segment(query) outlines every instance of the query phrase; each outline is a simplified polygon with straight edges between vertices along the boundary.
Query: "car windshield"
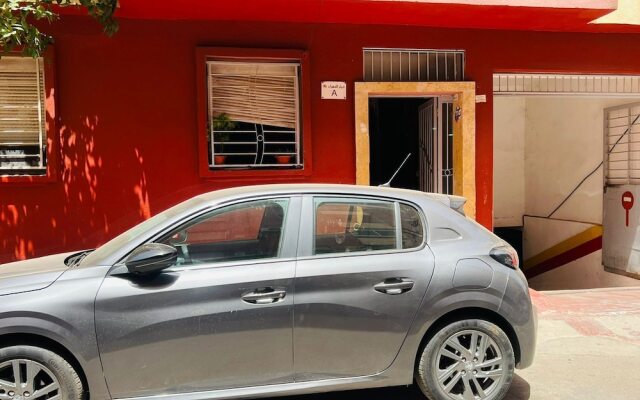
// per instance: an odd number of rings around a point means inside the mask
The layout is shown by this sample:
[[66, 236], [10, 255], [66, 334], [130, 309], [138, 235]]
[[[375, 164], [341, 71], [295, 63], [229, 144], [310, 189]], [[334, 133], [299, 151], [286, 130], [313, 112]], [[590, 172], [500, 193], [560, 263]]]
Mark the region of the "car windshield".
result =
[[203, 202], [201, 198], [196, 197], [176, 205], [156, 215], [133, 227], [106, 243], [99, 247], [82, 260], [81, 265], [94, 265], [98, 262], [124, 246], [130, 241], [139, 236], [154, 230], [168, 220], [190, 209], [198, 204]]

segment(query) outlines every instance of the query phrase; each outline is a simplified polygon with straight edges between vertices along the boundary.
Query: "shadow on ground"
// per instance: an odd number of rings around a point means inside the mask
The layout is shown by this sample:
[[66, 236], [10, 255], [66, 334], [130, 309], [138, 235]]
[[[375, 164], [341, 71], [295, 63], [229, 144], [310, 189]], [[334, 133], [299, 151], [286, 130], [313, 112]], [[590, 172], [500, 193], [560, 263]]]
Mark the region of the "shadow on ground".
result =
[[[323, 394], [289, 397], [267, 399], [270, 400], [332, 400], [385, 400], [391, 399], [414, 400], [424, 400], [416, 386], [399, 387], [376, 389], [352, 391], [338, 392]], [[504, 400], [528, 400], [530, 397], [530, 387], [529, 383], [519, 376], [515, 375], [510, 389]]]

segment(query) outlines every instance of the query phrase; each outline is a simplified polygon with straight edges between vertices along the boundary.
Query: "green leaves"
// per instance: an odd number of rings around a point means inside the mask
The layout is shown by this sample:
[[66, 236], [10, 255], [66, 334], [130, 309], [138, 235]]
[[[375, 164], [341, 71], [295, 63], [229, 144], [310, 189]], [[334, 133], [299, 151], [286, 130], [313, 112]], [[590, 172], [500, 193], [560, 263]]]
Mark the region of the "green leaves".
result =
[[0, 50], [4, 53], [20, 49], [25, 56], [39, 57], [53, 40], [51, 36], [40, 31], [39, 27], [43, 25], [39, 22], [37, 28], [34, 24], [38, 21], [52, 22], [58, 18], [55, 7], [84, 7], [103, 27], [105, 34], [111, 36], [117, 32], [118, 24], [114, 17], [114, 13], [117, 7], [118, 0], [33, 0], [29, 1], [21, 0], [0, 0]]

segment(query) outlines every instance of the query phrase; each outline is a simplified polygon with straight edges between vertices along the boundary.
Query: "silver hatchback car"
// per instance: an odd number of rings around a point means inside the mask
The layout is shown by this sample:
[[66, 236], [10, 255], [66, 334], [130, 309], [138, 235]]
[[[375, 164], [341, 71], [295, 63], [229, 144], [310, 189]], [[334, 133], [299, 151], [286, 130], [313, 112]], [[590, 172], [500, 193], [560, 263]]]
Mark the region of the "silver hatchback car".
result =
[[509, 388], [515, 368], [532, 364], [536, 337], [536, 320], [525, 277], [518, 268], [517, 254], [503, 241], [462, 214], [463, 198], [396, 189], [331, 185], [273, 185], [222, 190], [195, 197], [153, 217], [94, 250], [50, 256], [0, 266], [0, 400], [160, 399], [187, 400], [263, 397], [411, 384], [415, 381], [429, 399], [501, 399]]

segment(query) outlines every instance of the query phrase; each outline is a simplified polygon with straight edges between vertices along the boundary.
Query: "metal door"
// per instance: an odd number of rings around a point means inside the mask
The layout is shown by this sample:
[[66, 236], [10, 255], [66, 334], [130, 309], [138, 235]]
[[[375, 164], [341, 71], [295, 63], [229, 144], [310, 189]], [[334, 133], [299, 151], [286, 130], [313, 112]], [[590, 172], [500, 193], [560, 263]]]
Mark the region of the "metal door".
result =
[[274, 258], [193, 265], [169, 269], [154, 278], [141, 279], [125, 274], [107, 276], [96, 298], [96, 325], [102, 364], [111, 395], [115, 398], [162, 395], [229, 388], [293, 382], [292, 328], [293, 308], [293, 283], [301, 198], [290, 199], [278, 256]]
[[640, 227], [639, 208], [638, 203], [640, 199], [640, 103], [632, 103], [604, 109], [604, 184], [605, 182], [602, 245], [603, 264], [606, 271], [636, 278], [640, 278], [640, 238], [638, 234]]
[[419, 170], [420, 190], [426, 192], [453, 194], [453, 149], [452, 98], [445, 96], [428, 99], [419, 108]]
[[[296, 296], [294, 319], [294, 368], [296, 381], [304, 381], [372, 375], [384, 371], [392, 364], [401, 347], [433, 273], [434, 257], [426, 245], [413, 250], [363, 251], [314, 255], [314, 236], [318, 227], [314, 215], [316, 208], [316, 201], [310, 196], [304, 198], [299, 255], [295, 278]], [[352, 201], [347, 197], [322, 197], [338, 203]], [[349, 239], [336, 234], [336, 244], [346, 243]], [[336, 218], [340, 223], [344, 223], [344, 218]], [[358, 224], [349, 220], [348, 225]]]
[[434, 97], [424, 102], [419, 108], [419, 170], [420, 190], [426, 192], [437, 192], [437, 171], [438, 151], [439, 147], [438, 143], [436, 110], [437, 108], [437, 101]]

